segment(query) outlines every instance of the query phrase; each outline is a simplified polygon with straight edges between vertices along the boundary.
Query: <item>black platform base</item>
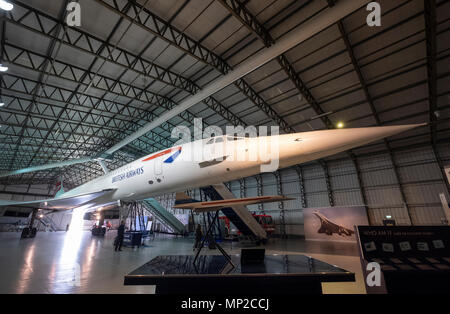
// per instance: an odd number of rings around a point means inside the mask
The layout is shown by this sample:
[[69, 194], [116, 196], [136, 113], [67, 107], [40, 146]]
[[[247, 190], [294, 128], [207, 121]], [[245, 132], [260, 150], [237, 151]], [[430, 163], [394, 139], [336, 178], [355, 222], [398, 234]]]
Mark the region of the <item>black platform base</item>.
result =
[[220, 278], [211, 279], [206, 282], [204, 278], [190, 278], [182, 281], [166, 279], [163, 283], [156, 285], [155, 294], [193, 295], [285, 295], [289, 295], [322, 294], [322, 285], [321, 281], [314, 278], [302, 278], [302, 279], [291, 277], [274, 277], [269, 279], [266, 277], [224, 277]]
[[224, 256], [210, 256], [200, 256], [195, 265], [193, 264], [194, 256], [159, 256], [127, 275], [124, 280], [124, 285], [156, 285], [156, 294], [223, 295], [264, 295], [268, 294], [277, 295], [322, 294], [322, 282], [342, 282], [355, 281], [355, 274], [304, 255], [266, 255], [263, 263], [241, 265], [241, 255], [232, 255], [231, 259], [236, 268], [231, 267]]

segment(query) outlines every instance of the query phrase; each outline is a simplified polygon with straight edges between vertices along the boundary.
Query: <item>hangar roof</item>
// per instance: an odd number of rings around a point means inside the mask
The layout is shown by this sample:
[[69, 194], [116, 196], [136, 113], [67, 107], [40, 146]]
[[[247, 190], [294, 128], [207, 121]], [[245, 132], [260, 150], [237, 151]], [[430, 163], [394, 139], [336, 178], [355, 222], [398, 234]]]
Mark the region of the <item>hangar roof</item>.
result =
[[[15, 9], [6, 13], [1, 26], [1, 61], [10, 69], [1, 75], [1, 98], [5, 105], [0, 108], [0, 172], [99, 154], [185, 99], [209, 83], [285, 36], [288, 32], [328, 9], [335, 1], [272, 0], [80, 0], [81, 27], [69, 27], [66, 23], [68, 0], [11, 0]], [[121, 149], [107, 165], [116, 168], [139, 157], [172, 145], [171, 130], [177, 125], [193, 126], [194, 118], [202, 118], [205, 125], [279, 125], [281, 132], [304, 131], [334, 128], [340, 121], [351, 127], [432, 122], [432, 124], [352, 151], [353, 156], [396, 150], [417, 145], [433, 145], [449, 139], [450, 95], [450, 3], [444, 0], [436, 1], [436, 8], [427, 0], [382, 0], [381, 27], [370, 27], [366, 24], [367, 10], [362, 8], [263, 66]], [[1, 183], [53, 183], [62, 174], [67, 185], [75, 186], [103, 173], [96, 161], [51, 170], [0, 178]]]

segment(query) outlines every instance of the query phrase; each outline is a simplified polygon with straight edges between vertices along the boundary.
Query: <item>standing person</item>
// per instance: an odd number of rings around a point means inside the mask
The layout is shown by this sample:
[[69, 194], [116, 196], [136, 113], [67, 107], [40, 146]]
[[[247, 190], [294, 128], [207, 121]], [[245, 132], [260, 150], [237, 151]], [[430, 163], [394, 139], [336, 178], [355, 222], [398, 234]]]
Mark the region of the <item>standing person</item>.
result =
[[122, 219], [120, 226], [118, 227], [117, 238], [115, 242], [115, 251], [123, 251], [121, 250], [122, 246], [124, 237], [125, 227], [125, 223]]
[[200, 224], [198, 224], [195, 233], [195, 242], [193, 250], [194, 250], [199, 247], [200, 243], [201, 245], [202, 236], [203, 236]]

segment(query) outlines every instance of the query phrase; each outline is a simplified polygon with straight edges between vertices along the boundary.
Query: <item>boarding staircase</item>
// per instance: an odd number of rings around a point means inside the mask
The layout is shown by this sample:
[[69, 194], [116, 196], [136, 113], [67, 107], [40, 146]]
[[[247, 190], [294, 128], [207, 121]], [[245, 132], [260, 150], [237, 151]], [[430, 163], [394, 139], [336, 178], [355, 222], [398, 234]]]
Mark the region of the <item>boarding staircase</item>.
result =
[[49, 216], [45, 215], [41, 218], [37, 218], [38, 221], [46, 228], [48, 228], [48, 230], [54, 232], [59, 230], [57, 226], [54, 222]]
[[[236, 227], [244, 236], [254, 236], [254, 234], [247, 224], [242, 220], [232, 208], [228, 207], [229, 208], [222, 208], [221, 210], [222, 212]], [[214, 200], [223, 200], [223, 197], [212, 187], [206, 187], [201, 189], [205, 193], [206, 197], [213, 201]]]
[[171, 213], [164, 208], [158, 201], [152, 198], [142, 200], [143, 207], [156, 217], [158, 219], [168, 226], [175, 233], [181, 234], [185, 234], [186, 230], [185, 226]]

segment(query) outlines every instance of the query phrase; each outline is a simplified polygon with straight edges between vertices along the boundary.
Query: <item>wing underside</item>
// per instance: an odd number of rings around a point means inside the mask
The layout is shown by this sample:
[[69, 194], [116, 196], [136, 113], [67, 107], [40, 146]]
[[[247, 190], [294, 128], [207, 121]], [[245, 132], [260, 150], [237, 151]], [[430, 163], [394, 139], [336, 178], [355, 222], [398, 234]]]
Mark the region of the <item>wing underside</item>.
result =
[[87, 204], [91, 204], [93, 205], [106, 202], [109, 200], [109, 196], [116, 190], [112, 189], [108, 189], [89, 193], [85, 193], [77, 195], [67, 197], [63, 197], [50, 199], [29, 201], [6, 201], [0, 200], [0, 207], [10, 206], [23, 207], [37, 208], [49, 210], [66, 210], [71, 209], [82, 206]]
[[263, 203], [278, 202], [283, 201], [292, 200], [292, 198], [288, 198], [280, 195], [274, 196], [265, 196], [242, 198], [209, 201], [204, 202], [192, 200], [192, 198], [190, 202], [188, 198], [184, 198], [183, 202], [180, 202], [174, 206], [174, 208], [183, 209], [189, 209], [195, 212], [199, 212], [216, 211], [228, 207], [235, 206], [239, 205], [244, 206]]

